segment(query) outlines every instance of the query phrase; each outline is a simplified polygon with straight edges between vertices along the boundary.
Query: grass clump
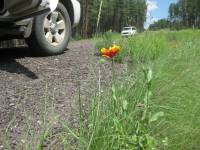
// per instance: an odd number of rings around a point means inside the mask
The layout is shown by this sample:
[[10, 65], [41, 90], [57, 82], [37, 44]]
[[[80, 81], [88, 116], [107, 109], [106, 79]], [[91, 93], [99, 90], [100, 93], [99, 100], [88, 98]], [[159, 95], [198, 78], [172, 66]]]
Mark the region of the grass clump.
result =
[[[36, 149], [43, 149], [46, 142], [49, 140], [53, 147], [58, 148], [84, 150], [157, 150], [175, 150], [179, 149], [188, 150], [196, 150], [200, 149], [200, 145], [199, 141], [200, 135], [200, 119], [198, 116], [200, 112], [200, 93], [200, 72], [199, 68], [200, 64], [200, 53], [199, 49], [200, 45], [200, 30], [169, 31], [164, 30], [156, 32], [145, 32], [129, 38], [121, 38], [118, 34], [107, 33], [102, 38], [98, 38], [96, 48], [100, 49], [104, 47], [110, 47], [114, 42], [122, 47], [123, 51], [113, 60], [124, 63], [128, 56], [130, 67], [123, 75], [117, 76], [112, 71], [112, 83], [105, 86], [101, 84], [103, 79], [101, 72], [101, 67], [105, 64], [100, 64], [99, 71], [99, 76], [97, 80], [98, 84], [93, 89], [87, 109], [87, 114], [83, 113], [80, 94], [79, 97], [79, 128], [72, 128], [64, 121], [58, 120], [63, 129], [58, 133], [53, 135], [53, 139], [51, 135], [53, 128], [51, 123], [44, 127], [43, 132], [38, 136], [34, 134], [32, 138], [38, 137], [32, 143], [37, 144]], [[54, 142], [58, 145], [57, 147]]]
[[[174, 32], [171, 35], [175, 37], [177, 44], [176, 48], [170, 46], [167, 54], [160, 56], [160, 58], [155, 61], [154, 65], [155, 79], [152, 84], [154, 93], [152, 107], [155, 110], [161, 110], [165, 112], [166, 116], [166, 120], [155, 129], [155, 133], [159, 135], [164, 135], [168, 137], [169, 141], [169, 149], [175, 150], [178, 149], [200, 149], [199, 139], [200, 135], [200, 128], [198, 125], [200, 122], [198, 115], [200, 113], [200, 109], [198, 108], [200, 104], [199, 97], [200, 99], [199, 90], [200, 81], [199, 77], [200, 73], [199, 68], [200, 63], [199, 62], [200, 55], [199, 54], [199, 39], [200, 31], [192, 31], [188, 31]], [[168, 42], [171, 43], [171, 41]]]
[[[199, 98], [200, 98], [199, 89], [200, 82], [199, 75], [200, 73], [199, 68], [200, 50], [199, 52], [200, 42], [200, 31], [198, 30], [168, 31], [163, 29], [163, 31], [153, 32], [146, 32], [126, 39], [120, 38], [119, 43], [121, 42], [124, 50], [122, 55], [119, 56], [122, 61], [126, 57], [127, 57], [137, 64], [133, 66], [136, 66], [140, 68], [144, 65], [149, 65], [151, 66], [155, 76], [152, 82], [152, 95], [150, 103], [150, 110], [153, 112], [162, 112], [166, 115], [161, 121], [154, 124], [154, 127], [150, 128], [150, 131], [155, 138], [162, 140], [156, 141], [161, 145], [156, 148], [159, 149], [171, 149], [169, 150], [186, 149], [191, 150], [200, 148], [199, 140], [200, 136], [200, 120], [198, 116], [200, 112], [199, 105], [200, 105]], [[144, 93], [143, 88], [144, 87], [137, 84], [135, 90]], [[141, 94], [139, 97], [133, 89], [130, 91], [133, 92], [135, 97], [134, 100], [141, 99]], [[132, 106], [135, 111], [131, 114], [133, 118], [138, 118], [136, 111]], [[142, 76], [136, 72], [137, 80], [141, 80]], [[125, 83], [125, 81], [121, 79], [120, 83]], [[136, 73], [135, 69], [131, 69]], [[124, 95], [123, 91], [120, 95]], [[128, 85], [124, 86], [128, 88]], [[119, 108], [115, 109], [119, 111]], [[130, 122], [126, 123], [130, 125]]]
[[[152, 150], [156, 148], [159, 142], [157, 140], [151, 133], [151, 127], [153, 123], [158, 121], [159, 118], [164, 116], [164, 112], [159, 112], [151, 113], [151, 110], [149, 108], [149, 103], [152, 94], [151, 91], [152, 73], [151, 69], [144, 69], [144, 74], [141, 80], [136, 78], [135, 74], [123, 76], [124, 82], [114, 80], [110, 88], [109, 87], [101, 89], [99, 89], [100, 93], [95, 93], [92, 100], [88, 114], [87, 123], [85, 128], [79, 128], [81, 129], [80, 133], [71, 133], [80, 143], [78, 149], [96, 150], [125, 149], [136, 150], [140, 149], [147, 150]], [[137, 86], [141, 87], [143, 90], [138, 90]], [[143, 73], [139, 72], [141, 75]]]

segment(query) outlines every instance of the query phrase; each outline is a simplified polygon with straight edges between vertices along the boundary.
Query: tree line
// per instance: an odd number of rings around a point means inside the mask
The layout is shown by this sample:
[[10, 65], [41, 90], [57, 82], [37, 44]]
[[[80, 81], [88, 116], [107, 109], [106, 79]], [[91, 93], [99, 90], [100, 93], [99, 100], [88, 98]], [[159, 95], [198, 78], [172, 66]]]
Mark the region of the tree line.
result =
[[92, 36], [94, 33], [99, 32], [97, 33], [105, 32], [109, 30], [120, 32], [123, 26], [136, 26], [139, 30], [143, 30], [144, 24], [146, 20], [146, 13], [147, 9], [146, 0], [80, 0], [81, 5], [82, 9], [82, 16], [81, 21], [77, 29], [76, 30], [75, 34], [79, 34], [81, 37], [86, 38]]
[[155, 29], [166, 28], [178, 29], [187, 28], [200, 28], [200, 0], [179, 0], [177, 1], [179, 2], [170, 4], [169, 11], [169, 15], [168, 19], [163, 19], [156, 22], [150, 26], [150, 29], [155, 30]]

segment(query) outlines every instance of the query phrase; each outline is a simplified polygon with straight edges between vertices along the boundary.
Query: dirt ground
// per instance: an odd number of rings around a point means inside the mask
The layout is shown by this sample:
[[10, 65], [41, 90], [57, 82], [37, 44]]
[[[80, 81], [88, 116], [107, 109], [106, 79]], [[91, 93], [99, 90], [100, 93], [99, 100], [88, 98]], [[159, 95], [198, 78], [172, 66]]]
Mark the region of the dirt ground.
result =
[[[95, 82], [98, 75], [98, 57], [94, 55], [95, 49], [93, 42], [85, 40], [87, 41], [71, 42], [68, 49], [62, 55], [46, 57], [33, 57], [33, 56], [28, 48], [0, 49], [0, 150], [5, 148], [5, 144], [11, 143], [13, 145], [17, 145], [18, 140], [21, 135], [28, 120], [34, 122], [41, 120], [41, 114], [44, 110], [45, 104], [50, 105], [55, 108], [56, 112], [70, 122], [76, 121], [71, 117], [75, 115], [73, 106], [75, 103], [79, 81], [81, 81], [81, 93], [83, 98], [87, 100], [87, 94], [92, 80]], [[109, 77], [110, 72], [105, 70], [106, 66], [103, 71], [105, 76]], [[9, 132], [9, 137], [5, 136]], [[5, 143], [6, 140], [9, 143]]]

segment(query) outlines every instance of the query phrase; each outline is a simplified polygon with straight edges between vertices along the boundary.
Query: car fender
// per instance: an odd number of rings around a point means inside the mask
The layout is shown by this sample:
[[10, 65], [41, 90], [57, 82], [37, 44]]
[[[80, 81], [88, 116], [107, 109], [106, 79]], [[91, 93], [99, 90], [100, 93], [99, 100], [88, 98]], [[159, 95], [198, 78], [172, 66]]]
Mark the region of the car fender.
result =
[[43, 7], [47, 7], [50, 8], [51, 12], [53, 12], [57, 7], [59, 0], [42, 0], [41, 6]]
[[81, 10], [80, 3], [76, 0], [71, 0], [73, 6], [74, 14], [74, 22], [73, 27], [77, 26], [80, 20], [81, 16]]

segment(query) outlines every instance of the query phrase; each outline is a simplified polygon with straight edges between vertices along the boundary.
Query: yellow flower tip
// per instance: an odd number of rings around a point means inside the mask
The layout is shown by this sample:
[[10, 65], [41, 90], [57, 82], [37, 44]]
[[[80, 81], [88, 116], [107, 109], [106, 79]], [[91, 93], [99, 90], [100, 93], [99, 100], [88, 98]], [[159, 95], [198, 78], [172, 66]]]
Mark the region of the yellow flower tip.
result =
[[105, 48], [103, 48], [100, 50], [102, 54], [103, 53], [104, 53], [108, 50]]
[[114, 43], [112, 48], [115, 49], [116, 49], [120, 51], [123, 49], [121, 47], [115, 44]]
[[109, 47], [109, 50], [112, 50], [113, 48], [114, 47]]

